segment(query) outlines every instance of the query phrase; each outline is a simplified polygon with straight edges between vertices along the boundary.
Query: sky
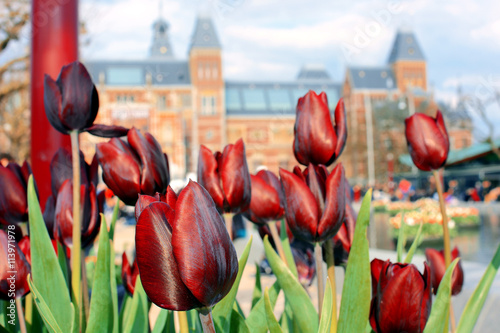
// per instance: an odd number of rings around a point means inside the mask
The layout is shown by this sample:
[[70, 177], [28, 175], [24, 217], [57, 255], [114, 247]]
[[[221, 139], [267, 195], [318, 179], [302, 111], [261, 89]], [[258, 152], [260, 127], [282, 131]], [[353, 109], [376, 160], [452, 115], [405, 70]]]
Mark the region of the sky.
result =
[[[486, 103], [493, 97], [493, 92], [500, 89], [500, 18], [500, 2], [493, 0], [417, 0], [413, 1], [361, 0], [356, 1], [324, 0], [164, 0], [160, 7], [160, 0], [80, 0], [80, 18], [86, 23], [87, 34], [83, 36], [81, 54], [83, 59], [142, 59], [147, 57], [152, 37], [151, 25], [160, 15], [170, 23], [169, 34], [176, 59], [186, 59], [190, 39], [193, 32], [196, 15], [211, 14], [223, 49], [223, 68], [225, 78], [233, 80], [294, 80], [303, 64], [324, 64], [334, 81], [344, 80], [346, 65], [379, 66], [386, 63], [397, 29], [409, 29], [413, 30], [427, 60], [428, 82], [438, 100], [455, 103], [457, 87], [461, 85], [464, 92]], [[491, 106], [487, 111], [500, 135], [500, 110]], [[480, 133], [485, 129], [474, 111], [472, 115]]]

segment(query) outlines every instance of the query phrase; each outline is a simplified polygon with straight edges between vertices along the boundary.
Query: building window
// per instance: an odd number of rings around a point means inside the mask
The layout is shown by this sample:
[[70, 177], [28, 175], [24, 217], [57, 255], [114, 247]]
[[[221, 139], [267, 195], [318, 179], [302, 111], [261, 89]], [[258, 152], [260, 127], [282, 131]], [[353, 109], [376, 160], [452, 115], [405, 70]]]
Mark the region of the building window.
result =
[[125, 103], [129, 102], [133, 103], [135, 100], [135, 96], [131, 94], [117, 94], [116, 99], [117, 102], [120, 103]]
[[203, 97], [202, 98], [202, 103], [201, 114], [204, 115], [215, 115], [216, 111], [216, 98], [213, 96], [205, 96]]
[[166, 96], [164, 95], [160, 95], [162, 96], [158, 96], [157, 102], [157, 106], [158, 110], [165, 110], [167, 105], [166, 100]]

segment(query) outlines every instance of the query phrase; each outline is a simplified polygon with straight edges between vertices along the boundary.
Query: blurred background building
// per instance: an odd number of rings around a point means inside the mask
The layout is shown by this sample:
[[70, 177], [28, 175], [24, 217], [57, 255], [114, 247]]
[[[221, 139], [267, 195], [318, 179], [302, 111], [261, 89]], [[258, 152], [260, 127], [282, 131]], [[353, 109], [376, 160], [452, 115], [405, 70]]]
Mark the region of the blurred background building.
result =
[[[415, 112], [424, 112], [434, 116], [438, 107], [427, 84], [426, 58], [413, 32], [402, 30], [397, 32], [386, 64], [379, 67], [348, 67], [343, 80], [333, 80], [323, 65], [307, 65], [300, 69], [295, 80], [279, 82], [263, 79], [258, 81], [229, 81], [224, 79], [222, 64], [223, 51], [213, 22], [209, 16], [199, 16], [195, 23], [187, 59], [177, 58], [171, 46], [168, 23], [161, 17], [153, 23], [153, 37], [148, 58], [140, 61], [100, 61], [94, 60], [85, 62], [97, 86], [101, 104], [98, 122], [118, 124], [151, 132], [157, 139], [169, 157], [172, 174], [182, 178], [186, 172], [196, 171], [198, 150], [201, 143], [215, 151], [242, 137], [245, 142], [248, 162], [251, 173], [262, 165], [277, 173], [279, 167], [291, 169], [296, 163], [292, 148], [296, 104], [298, 99], [310, 90], [326, 92], [332, 115], [340, 97], [344, 96], [348, 120], [348, 142], [341, 159], [346, 169], [346, 176], [356, 183], [373, 185], [392, 178], [394, 173], [407, 172], [411, 167], [399, 161], [399, 156], [408, 152], [404, 135], [404, 119]], [[472, 122], [466, 111], [444, 109], [453, 150], [472, 145]], [[89, 156], [95, 149], [96, 138], [85, 135], [81, 147]]]

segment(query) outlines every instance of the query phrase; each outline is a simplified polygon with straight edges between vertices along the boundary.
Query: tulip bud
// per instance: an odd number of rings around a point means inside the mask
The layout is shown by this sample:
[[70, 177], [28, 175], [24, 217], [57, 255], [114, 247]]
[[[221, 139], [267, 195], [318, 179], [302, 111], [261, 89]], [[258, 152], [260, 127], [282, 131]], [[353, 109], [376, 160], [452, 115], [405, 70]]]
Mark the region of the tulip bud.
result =
[[436, 119], [421, 113], [416, 113], [405, 120], [406, 129], [405, 132], [409, 151], [414, 163], [420, 170], [427, 171], [436, 170], [442, 167], [446, 162], [449, 150], [449, 139], [444, 120], [440, 111], [438, 109]]
[[425, 326], [431, 310], [431, 280], [429, 267], [426, 263], [423, 276], [413, 264], [403, 264], [397, 263], [393, 264], [388, 260], [384, 262], [375, 258], [371, 263], [372, 283], [372, 292], [373, 296], [371, 304], [370, 315], [370, 323], [373, 330], [377, 333], [404, 332], [413, 333], [419, 333], [423, 332]]
[[123, 284], [125, 288], [130, 295], [133, 295], [137, 278], [139, 274], [139, 270], [137, 264], [137, 260], [134, 260], [132, 267], [128, 260], [125, 251], [122, 256], [122, 270], [121, 275]]
[[208, 192], [197, 183], [190, 181], [171, 205], [161, 201], [152, 202], [140, 212], [136, 230], [136, 258], [140, 272], [141, 281], [150, 300], [160, 307], [177, 311], [186, 311], [194, 308], [211, 307], [218, 302], [230, 291], [238, 271], [238, 263], [235, 249], [224, 226], [224, 222]]
[[82, 131], [86, 131], [96, 136], [109, 137], [114, 137], [126, 135], [128, 130], [119, 126], [94, 125], [93, 123], [98, 113], [99, 103], [97, 91], [86, 68], [79, 62], [74, 62], [62, 67], [56, 82], [46, 73], [44, 84], [44, 104], [47, 117], [52, 126], [61, 133], [66, 134], [73, 130]]
[[156, 193], [164, 194], [170, 181], [169, 168], [167, 155], [163, 153], [161, 147], [154, 137], [148, 133], [142, 134], [139, 130], [132, 128], [128, 134], [128, 143], [120, 139], [114, 138], [106, 143], [100, 143], [97, 145], [96, 152], [97, 159], [103, 170], [102, 177], [107, 186], [127, 205], [135, 205], [139, 194], [153, 195]]
[[251, 197], [251, 180], [247, 164], [245, 153], [245, 147], [242, 139], [239, 139], [236, 143], [227, 145], [222, 153], [217, 152], [213, 155], [211, 150], [202, 145], [200, 149], [198, 164], [198, 183], [208, 191], [220, 212], [227, 212], [237, 213], [246, 211], [250, 205]]
[[244, 214], [244, 216], [254, 223], [262, 225], [268, 222], [279, 220], [284, 216], [284, 196], [279, 179], [275, 174], [267, 170], [261, 170], [255, 175], [251, 175], [251, 182], [252, 186], [250, 207]]
[[[436, 294], [440, 283], [446, 271], [445, 261], [444, 256], [444, 252], [436, 250], [428, 247], [425, 251], [426, 258], [430, 266], [431, 272], [432, 281], [433, 293]], [[461, 292], [464, 280], [464, 274], [460, 260], [454, 270], [452, 277], [452, 295], [456, 295]], [[452, 261], [460, 256], [459, 250], [456, 246], [451, 253], [452, 257]]]
[[[29, 292], [29, 286], [27, 281], [27, 277], [31, 270], [30, 266], [23, 253], [16, 242], [13, 231], [9, 225], [7, 233], [6, 231], [0, 229], [0, 299], [7, 300], [22, 297]], [[17, 273], [12, 274], [13, 270]], [[12, 252], [12, 248], [14, 248], [14, 252]]]
[[24, 161], [22, 168], [15, 163], [9, 163], [7, 167], [3, 167], [0, 163], [0, 223], [6, 225], [16, 224], [22, 222], [28, 222], [27, 191], [27, 181], [32, 172], [28, 163]]
[[335, 126], [332, 125], [331, 116], [326, 95], [323, 91], [319, 96], [311, 90], [303, 97], [299, 98], [296, 111], [296, 118], [294, 130], [294, 141], [293, 145], [295, 157], [300, 164], [307, 166], [309, 163], [317, 165], [322, 164], [328, 166], [332, 164], [341, 154], [344, 148], [347, 137], [347, 129], [346, 114], [343, 99], [340, 99], [335, 110]]
[[344, 170], [341, 164], [337, 165], [329, 175], [328, 172], [324, 166], [315, 167], [311, 163], [304, 172], [300, 172], [300, 168], [296, 167], [293, 174], [281, 168], [280, 171], [281, 180], [286, 199], [286, 216], [288, 224], [295, 237], [310, 242], [322, 242], [334, 236], [340, 228], [344, 219], [345, 211], [345, 199]]

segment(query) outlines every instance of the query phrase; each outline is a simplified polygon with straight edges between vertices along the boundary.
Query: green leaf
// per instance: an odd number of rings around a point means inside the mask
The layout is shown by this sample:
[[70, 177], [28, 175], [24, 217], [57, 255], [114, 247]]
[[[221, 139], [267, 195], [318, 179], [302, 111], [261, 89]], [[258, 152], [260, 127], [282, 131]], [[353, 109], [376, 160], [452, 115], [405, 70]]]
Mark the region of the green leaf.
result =
[[148, 305], [147, 296], [143, 288], [140, 280], [140, 276], [138, 276], [135, 286], [134, 290], [134, 294], [132, 300], [130, 309], [128, 312], [128, 317], [124, 318], [126, 322], [124, 326], [123, 333], [147, 333], [149, 328], [148, 313]]
[[67, 287], [69, 291], [70, 281], [70, 277], [69, 273], [67, 257], [64, 249], [62, 245], [59, 241], [56, 241], [57, 245], [57, 250], [58, 248], [57, 255], [58, 261], [64, 276], [67, 286]]
[[232, 311], [231, 318], [230, 328], [229, 332], [247, 333], [251, 333], [244, 319], [239, 312], [233, 309]]
[[264, 249], [270, 265], [280, 285], [284, 292], [286, 297], [289, 302], [294, 314], [301, 314], [294, 317], [295, 318], [300, 329], [303, 332], [317, 331], [319, 324], [318, 315], [307, 293], [298, 280], [276, 253], [272, 247], [267, 236], [264, 239]]
[[349, 256], [344, 281], [338, 326], [338, 333], [364, 332], [366, 326], [366, 321], [369, 316], [371, 295], [371, 279], [369, 255], [369, 245], [366, 235], [368, 226], [370, 219], [370, 207], [372, 191], [371, 188], [366, 194], [363, 200], [356, 224], [353, 242]]
[[290, 243], [288, 237], [288, 235], [286, 231], [286, 220], [282, 219], [281, 221], [280, 236], [285, 256], [290, 270], [296, 278], [297, 276], [298, 278], [298, 273], [297, 269], [291, 249]]
[[499, 245], [494, 256], [491, 261], [481, 279], [474, 292], [471, 296], [464, 309], [456, 331], [458, 333], [465, 333], [472, 332], [479, 316], [480, 312], [483, 307], [491, 286], [500, 266], [500, 245]]
[[233, 310], [236, 310], [243, 318], [244, 319], [245, 319], [245, 315], [237, 299], [236, 299], [233, 305]]
[[154, 326], [152, 333], [175, 333], [174, 314], [174, 312], [169, 310], [161, 309]]
[[285, 308], [280, 319], [280, 325], [282, 330], [286, 333], [290, 332], [294, 332], [293, 312], [288, 301], [285, 300]]
[[415, 238], [410, 248], [404, 261], [404, 263], [411, 263], [413, 257], [416, 251], [416, 250], [420, 244], [421, 240], [422, 231], [423, 227], [423, 222], [421, 222]]
[[187, 315], [189, 332], [192, 332], [203, 333], [202, 325], [200, 320], [198, 311], [193, 309], [194, 310], [187, 311], [186, 313]]
[[397, 262], [402, 262], [404, 248], [405, 248], [406, 241], [405, 232], [405, 227], [406, 223], [404, 221], [404, 212], [403, 210], [401, 218], [401, 222], [399, 230], [397, 246]]
[[266, 288], [264, 294], [264, 299], [266, 314], [266, 318], [268, 325], [268, 326], [270, 333], [281, 333], [283, 332], [273, 312], [273, 306], [272, 306], [270, 301], [268, 288]]
[[123, 300], [122, 302], [120, 311], [119, 316], [119, 332], [122, 332], [125, 326], [129, 316], [128, 314], [130, 311], [131, 306], [132, 308], [132, 299], [129, 295], [127, 291], [125, 291]]
[[[115, 254], [113, 241], [110, 240], [110, 282], [111, 294], [113, 309], [113, 333], [117, 333], [120, 332], [119, 316], [118, 305], [117, 284], [116, 277], [116, 268], [114, 260], [115, 260]], [[103, 224], [106, 225], [106, 223]], [[104, 215], [103, 218], [104, 220]]]
[[[428, 319], [423, 333], [443, 332], [448, 325], [448, 320], [444, 320], [444, 318], [448, 319], [449, 308], [451, 297], [452, 283], [452, 279], [453, 271], [457, 264], [459, 259], [457, 257], [450, 265], [446, 271], [439, 285], [438, 291], [435, 299], [433, 303], [431, 312]], [[446, 333], [448, 330], [446, 328]]]
[[109, 238], [112, 240], [114, 240], [114, 233], [116, 222], [117, 221], [120, 209], [119, 208], [120, 200], [119, 198], [115, 196], [116, 198], [116, 202], [115, 207], [114, 207], [112, 216], [111, 221], [109, 233]]
[[[29, 274], [27, 279], [30, 289], [33, 295], [33, 300], [35, 303], [49, 332], [58, 333], [63, 333], [59, 323], [53, 314], [45, 300], [35, 285], [33, 280]], [[72, 303], [70, 303], [69, 308], [71, 319], [74, 315], [74, 308]], [[73, 327], [70, 327], [69, 333], [73, 330]]]
[[328, 277], [327, 280], [324, 297], [319, 328], [318, 333], [330, 333], [331, 323], [332, 319], [333, 297], [331, 283]]
[[231, 313], [236, 296], [239, 286], [243, 272], [247, 262], [253, 238], [251, 236], [242, 254], [238, 264], [239, 265], [238, 270], [237, 276], [231, 289], [227, 295], [218, 303], [215, 306], [212, 311], [212, 314], [215, 326], [219, 328], [219, 331], [224, 332], [228, 331], [231, 319]]
[[[30, 176], [28, 183], [28, 192], [29, 224], [31, 249], [31, 271], [33, 282], [37, 289], [38, 293], [38, 300], [42, 300], [46, 306], [45, 311], [50, 311], [44, 314], [40, 308], [38, 309], [45, 320], [52, 316], [58, 327], [64, 332], [71, 332], [75, 318], [73, 306], [71, 302], [66, 280], [54, 250], [45, 224], [42, 215], [34, 186], [33, 176]], [[35, 302], [38, 306], [43, 304], [40, 302]]]
[[106, 222], [103, 215], [101, 213], [101, 225], [99, 239], [99, 244], [96, 267], [92, 289], [92, 296], [90, 304], [90, 311], [87, 329], [86, 332], [90, 333], [103, 331], [112, 332], [113, 330], [114, 319], [113, 312], [113, 303], [110, 279], [111, 275], [110, 252], [111, 252], [108, 232]]
[[[245, 321], [249, 329], [251, 329], [252, 333], [264, 333], [268, 331], [267, 322], [265, 319], [265, 307], [264, 300], [261, 296], [261, 298], [252, 309]], [[269, 291], [269, 295], [271, 303], [274, 307], [281, 287], [277, 280], [272, 286]]]
[[255, 263], [256, 268], [255, 285], [253, 292], [252, 299], [252, 304], [251, 309], [253, 309], [257, 302], [258, 302], [262, 295], [261, 276], [259, 264]]

